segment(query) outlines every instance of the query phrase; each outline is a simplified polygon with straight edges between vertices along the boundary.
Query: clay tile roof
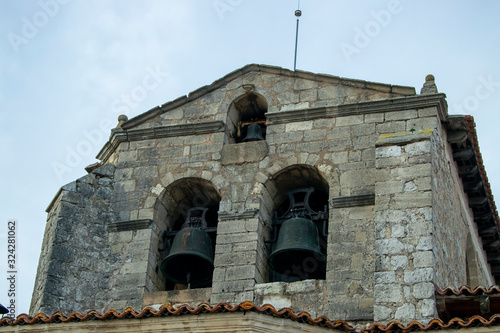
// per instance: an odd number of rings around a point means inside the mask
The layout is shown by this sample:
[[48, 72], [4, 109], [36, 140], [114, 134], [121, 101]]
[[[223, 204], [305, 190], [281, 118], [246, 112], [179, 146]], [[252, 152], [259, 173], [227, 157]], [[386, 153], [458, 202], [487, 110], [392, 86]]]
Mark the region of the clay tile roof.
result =
[[484, 286], [479, 286], [475, 288], [471, 288], [470, 286], [464, 285], [457, 289], [459, 290], [448, 287], [442, 290], [435, 285], [436, 295], [443, 296], [471, 296], [494, 295], [500, 295], [500, 287], [495, 285], [488, 288], [482, 287]]
[[[466, 320], [454, 318], [445, 323], [440, 319], [435, 319], [426, 324], [415, 321], [405, 325], [395, 321], [385, 324], [374, 323], [368, 327], [354, 327], [342, 320], [332, 321], [326, 317], [322, 316], [314, 319], [306, 312], [297, 313], [287, 307], [277, 311], [272, 305], [267, 304], [257, 306], [250, 302], [243, 302], [233, 306], [226, 303], [220, 303], [214, 306], [204, 303], [200, 304], [195, 308], [185, 305], [175, 308], [169, 305], [162, 305], [158, 310], [148, 307], [139, 312], [130, 307], [121, 312], [110, 310], [102, 314], [95, 311], [90, 311], [84, 314], [76, 312], [66, 315], [56, 312], [50, 316], [40, 313], [33, 317], [23, 314], [19, 315], [15, 320], [4, 318], [0, 320], [0, 327], [4, 326], [27, 325], [51, 323], [80, 322], [94, 320], [144, 319], [150, 317], [162, 317], [186, 315], [200, 315], [206, 313], [241, 312], [249, 311], [317, 326], [350, 332], [355, 331], [364, 333], [414, 331], [423, 331], [443, 329], [454, 329], [484, 326], [484, 327], [500, 325], [500, 314], [493, 315], [488, 319], [478, 316], [474, 316]], [[468, 287], [460, 290], [471, 290]], [[495, 286], [496, 292], [500, 290]], [[446, 289], [443, 293], [450, 292]]]
[[399, 332], [404, 331], [406, 332], [411, 331], [423, 331], [443, 329], [451, 329], [470, 328], [482, 326], [495, 326], [500, 325], [500, 314], [496, 314], [487, 319], [480, 316], [475, 316], [467, 320], [456, 318], [452, 319], [446, 323], [439, 319], [432, 320], [426, 325], [416, 321], [404, 326], [400, 322], [393, 321], [385, 325], [383, 325], [376, 323], [372, 325], [367, 329], [361, 331], [369, 333], [382, 332], [391, 332], [395, 331]]
[[334, 322], [323, 316], [314, 319], [308, 313], [304, 312], [296, 313], [287, 307], [277, 311], [272, 305], [266, 304], [261, 306], [257, 306], [250, 302], [243, 302], [233, 306], [226, 303], [220, 303], [214, 306], [204, 303], [201, 304], [195, 308], [185, 305], [175, 308], [169, 305], [163, 305], [157, 310], [150, 307], [145, 307], [142, 311], [138, 312], [132, 308], [128, 308], [120, 313], [114, 310], [110, 310], [101, 315], [96, 311], [90, 311], [84, 314], [74, 312], [66, 316], [60, 312], [56, 312], [50, 316], [40, 313], [33, 317], [23, 314], [19, 315], [15, 320], [8, 318], [4, 318], [0, 320], [0, 326], [23, 325], [50, 323], [60, 323], [93, 320], [134, 319], [142, 319], [150, 317], [161, 317], [185, 315], [199, 315], [204, 313], [241, 312], [251, 311], [280, 318], [282, 318], [318, 326], [346, 331], [352, 331], [356, 329], [346, 322], [341, 320]]

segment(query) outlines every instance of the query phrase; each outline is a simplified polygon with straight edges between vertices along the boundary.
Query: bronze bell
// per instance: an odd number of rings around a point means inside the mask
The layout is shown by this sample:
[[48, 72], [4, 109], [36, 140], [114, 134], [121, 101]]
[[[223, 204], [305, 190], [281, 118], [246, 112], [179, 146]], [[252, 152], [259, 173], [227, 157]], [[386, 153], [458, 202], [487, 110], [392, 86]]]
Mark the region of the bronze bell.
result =
[[265, 139], [262, 135], [262, 129], [260, 125], [256, 123], [248, 125], [247, 129], [247, 133], [246, 137], [241, 141], [243, 142], [256, 141], [260, 141]]
[[176, 283], [197, 286], [204, 286], [211, 282], [214, 266], [212, 244], [210, 237], [207, 232], [199, 228], [192, 227], [188, 227], [180, 230], [175, 236], [173, 240], [170, 252], [163, 260], [161, 264], [161, 269], [166, 278]]
[[280, 228], [275, 250], [270, 254], [269, 262], [272, 269], [281, 274], [303, 278], [316, 278], [324, 269], [326, 260], [325, 255], [320, 251], [319, 235], [318, 230], [314, 222], [305, 218], [295, 217], [287, 220], [282, 224]]

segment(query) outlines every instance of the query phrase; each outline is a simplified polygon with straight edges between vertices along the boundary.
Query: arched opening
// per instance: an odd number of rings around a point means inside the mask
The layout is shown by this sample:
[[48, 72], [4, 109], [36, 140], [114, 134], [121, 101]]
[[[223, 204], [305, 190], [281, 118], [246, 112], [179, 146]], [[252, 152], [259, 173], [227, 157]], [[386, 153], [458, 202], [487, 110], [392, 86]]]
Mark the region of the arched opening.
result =
[[243, 95], [237, 98], [231, 105], [228, 111], [226, 126], [226, 143], [238, 143], [242, 142], [264, 140], [266, 135], [266, 121], [265, 114], [267, 111], [268, 105], [264, 97], [250, 89]]
[[328, 223], [328, 201], [329, 185], [315, 168], [305, 165], [293, 165], [282, 170], [271, 178], [272, 184], [266, 184], [266, 188], [274, 188], [274, 196], [272, 196], [272, 227], [270, 239], [265, 242], [268, 244], [269, 282], [275, 282], [279, 281], [290, 282], [308, 279], [325, 279], [326, 271], [326, 266]]
[[[216, 187], [207, 180], [196, 178], [184, 178], [173, 183], [166, 188], [158, 203], [155, 216], [161, 229], [162, 234], [159, 247], [160, 257], [158, 274], [166, 290], [191, 289], [211, 286], [213, 267], [213, 256], [215, 249], [219, 204], [221, 197]], [[186, 270], [188, 274], [187, 279], [176, 277], [185, 274]], [[194, 270], [200, 267], [206, 267], [203, 272]], [[196, 279], [201, 273], [205, 277], [202, 279]]]

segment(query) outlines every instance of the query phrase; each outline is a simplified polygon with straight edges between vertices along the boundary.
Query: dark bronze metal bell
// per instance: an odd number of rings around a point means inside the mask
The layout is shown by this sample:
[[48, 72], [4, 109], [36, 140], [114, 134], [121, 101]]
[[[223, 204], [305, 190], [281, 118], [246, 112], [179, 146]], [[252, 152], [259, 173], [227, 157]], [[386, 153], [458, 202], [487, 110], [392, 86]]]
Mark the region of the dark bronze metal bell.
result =
[[243, 142], [256, 141], [260, 141], [265, 139], [262, 135], [262, 129], [260, 125], [255, 123], [256, 124], [252, 124], [248, 125], [247, 129], [247, 133], [246, 137], [241, 141]]
[[305, 218], [295, 217], [287, 220], [281, 225], [275, 249], [270, 256], [269, 261], [271, 268], [281, 274], [303, 278], [316, 278], [324, 269], [326, 257], [320, 250], [319, 235], [318, 230], [314, 222]]
[[170, 252], [163, 260], [161, 264], [161, 269], [166, 278], [176, 283], [189, 285], [202, 286], [211, 282], [214, 266], [212, 244], [210, 237], [207, 232], [199, 228], [188, 227], [180, 230], [175, 236], [173, 240]]

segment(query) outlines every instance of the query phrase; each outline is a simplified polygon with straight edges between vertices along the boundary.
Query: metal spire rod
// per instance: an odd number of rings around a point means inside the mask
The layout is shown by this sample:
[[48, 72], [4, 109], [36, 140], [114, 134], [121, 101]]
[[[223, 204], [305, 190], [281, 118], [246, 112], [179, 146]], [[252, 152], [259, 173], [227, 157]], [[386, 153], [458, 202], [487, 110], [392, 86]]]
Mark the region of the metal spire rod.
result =
[[300, 6], [300, 0], [298, 0], [298, 8], [295, 12], [295, 16], [297, 17], [296, 32], [295, 48], [294, 65], [294, 72], [296, 69], [297, 49], [298, 39], [299, 20], [299, 16], [300, 17], [302, 13], [299, 8]]

